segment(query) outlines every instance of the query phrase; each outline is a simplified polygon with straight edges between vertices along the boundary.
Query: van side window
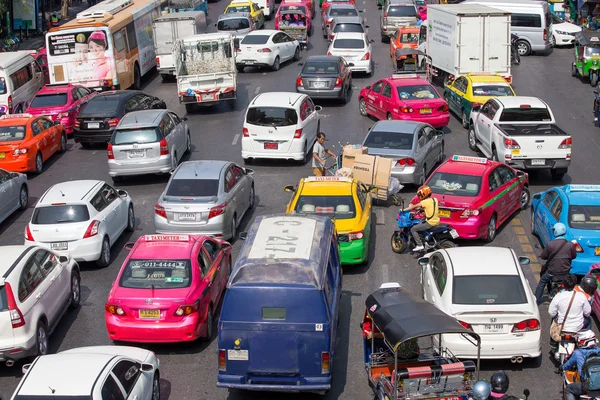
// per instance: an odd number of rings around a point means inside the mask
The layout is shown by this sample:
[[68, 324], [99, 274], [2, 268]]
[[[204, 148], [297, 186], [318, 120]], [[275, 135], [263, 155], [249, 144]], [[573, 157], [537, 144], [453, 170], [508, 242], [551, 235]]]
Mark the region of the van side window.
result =
[[14, 72], [10, 77], [12, 84], [13, 91], [14, 91], [25, 85], [27, 83], [32, 80], [32, 75], [31, 66], [27, 65]]
[[541, 20], [541, 16], [538, 14], [519, 14], [513, 13], [511, 17], [511, 26], [520, 27], [535, 27], [537, 28], [542, 27]]
[[126, 49], [126, 45], [124, 35], [125, 30], [122, 30], [117, 32], [113, 35], [115, 50], [118, 54], [119, 53]]

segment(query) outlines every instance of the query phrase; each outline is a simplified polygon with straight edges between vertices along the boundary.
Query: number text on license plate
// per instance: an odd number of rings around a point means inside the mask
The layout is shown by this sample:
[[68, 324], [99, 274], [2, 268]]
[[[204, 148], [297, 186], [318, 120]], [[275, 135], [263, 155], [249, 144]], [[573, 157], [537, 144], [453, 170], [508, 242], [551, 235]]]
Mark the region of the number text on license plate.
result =
[[202, 98], [203, 101], [210, 101], [215, 100], [215, 94], [213, 93], [208, 93], [206, 94], [202, 94], [201, 98]]
[[51, 244], [51, 249], [54, 250], [67, 250], [68, 248], [68, 242], [54, 242], [52, 243]]
[[327, 82], [313, 82], [312, 85], [312, 87], [317, 88], [326, 88], [327, 86]]
[[532, 159], [531, 161], [531, 165], [545, 165], [545, 160], [543, 159]]
[[430, 108], [422, 108], [421, 110], [420, 108], [420, 113], [423, 114], [428, 114], [432, 113], [432, 109]]
[[450, 210], [446, 210], [440, 209], [439, 212], [439, 216], [441, 217], [450, 218], [451, 214], [451, 212]]
[[600, 247], [596, 247], [595, 250], [595, 254], [596, 256], [600, 256]]
[[178, 216], [179, 221], [194, 221], [196, 216], [195, 217], [195, 213], [179, 213]]
[[0, 159], [4, 159], [5, 158], [5, 154], [6, 153], [2, 152], [0, 154]]
[[450, 229], [450, 234], [453, 239], [455, 239], [459, 237], [459, 235], [455, 229]]
[[232, 361], [233, 360], [247, 361], [248, 359], [248, 350], [228, 350], [228, 360]]
[[501, 324], [492, 324], [488, 325], [484, 325], [484, 331], [489, 332], [502, 332], [503, 330], [503, 325]]
[[160, 310], [139, 310], [139, 317], [143, 319], [159, 319], [160, 317]]
[[98, 122], [91, 122], [87, 123], [87, 128], [90, 129], [99, 129], [100, 127], [100, 123]]
[[267, 142], [265, 143], [264, 144], [264, 148], [267, 149], [278, 149], [278, 143], [274, 142]]
[[248, 65], [251, 65], [256, 63], [256, 61], [254, 60], [244, 60], [243, 62]]
[[128, 157], [131, 158], [140, 158], [144, 157], [145, 153], [144, 150], [130, 150], [128, 153]]

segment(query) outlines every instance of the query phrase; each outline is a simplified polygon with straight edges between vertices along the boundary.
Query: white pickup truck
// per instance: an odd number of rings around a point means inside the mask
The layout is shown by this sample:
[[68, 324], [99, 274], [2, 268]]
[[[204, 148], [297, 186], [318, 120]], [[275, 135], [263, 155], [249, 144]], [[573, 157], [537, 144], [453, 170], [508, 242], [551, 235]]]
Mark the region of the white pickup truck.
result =
[[534, 169], [550, 169], [553, 179], [561, 179], [567, 171], [571, 161], [572, 139], [570, 135], [557, 126], [554, 116], [548, 105], [540, 99], [533, 97], [516, 96], [490, 99], [484, 105], [474, 107], [470, 117], [470, 125], [468, 137], [469, 148], [474, 151], [480, 150], [486, 157], [511, 165], [516, 168], [525, 170]]

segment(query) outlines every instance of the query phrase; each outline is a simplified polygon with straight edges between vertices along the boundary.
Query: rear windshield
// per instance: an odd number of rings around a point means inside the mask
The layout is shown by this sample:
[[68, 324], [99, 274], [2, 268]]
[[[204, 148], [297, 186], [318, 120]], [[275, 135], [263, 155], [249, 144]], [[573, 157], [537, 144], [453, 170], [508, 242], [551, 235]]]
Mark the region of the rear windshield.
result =
[[241, 44], [249, 45], [258, 44], [266, 44], [270, 36], [266, 35], [246, 35], [241, 42]]
[[247, 123], [254, 125], [265, 126], [285, 126], [296, 125], [298, 121], [298, 117], [296, 112], [293, 108], [275, 107], [252, 107], [248, 109], [246, 119]]
[[410, 5], [405, 5], [407, 6], [390, 6], [387, 13], [389, 18], [390, 17], [416, 17], [416, 10], [414, 6]]
[[398, 95], [401, 100], [418, 100], [439, 98], [439, 95], [433, 87], [429, 85], [416, 85], [412, 86], [400, 86], [396, 87]]
[[296, 213], [312, 215], [320, 215], [338, 219], [352, 219], [356, 217], [356, 210], [354, 200], [352, 196], [299, 196], [295, 209]]
[[140, 288], [169, 289], [184, 288], [190, 286], [191, 280], [191, 264], [189, 260], [161, 260], [131, 259], [127, 264], [121, 276], [119, 283], [121, 287], [130, 288]]
[[480, 193], [482, 179], [481, 176], [475, 176], [441, 172], [436, 172], [428, 181], [428, 185], [434, 194], [447, 195], [466, 196], [475, 197]]
[[25, 139], [26, 130], [26, 126], [0, 126], [0, 142], [7, 142], [21, 140]]
[[518, 275], [475, 275], [473, 276], [454, 276], [453, 289], [453, 304], [474, 305], [496, 305], [523, 304], [527, 303], [527, 299], [521, 279]]
[[209, 197], [218, 196], [219, 180], [213, 179], [172, 179], [168, 186], [166, 196], [182, 197]]
[[250, 23], [247, 18], [239, 18], [235, 19], [227, 19], [219, 21], [216, 28], [220, 31], [224, 31], [239, 30], [249, 29]]
[[250, 6], [230, 6], [229, 8], [228, 6], [226, 13], [231, 13], [244, 12], [251, 13]]
[[333, 48], [338, 49], [362, 49], [366, 47], [365, 41], [361, 39], [336, 39], [333, 43]]
[[336, 24], [333, 33], [345, 32], [349, 32], [364, 33], [364, 29], [362, 25], [360, 24], [344, 23], [340, 23], [342, 24]]
[[323, 62], [307, 62], [302, 69], [302, 73], [307, 74], [329, 74], [338, 73], [339, 71], [338, 67], [339, 63], [336, 61], [325, 61]]
[[119, 108], [120, 101], [120, 97], [116, 96], [97, 96], [89, 101], [83, 108], [79, 115], [80, 117], [86, 115], [100, 115], [111, 116], [116, 114]]
[[282, 307], [262, 307], [262, 319], [265, 320], [285, 320], [286, 318], [286, 308]]
[[114, 145], [143, 144], [146, 143], [152, 143], [160, 141], [162, 138], [157, 128], [150, 128], [146, 129], [139, 129], [119, 130], [115, 131], [110, 142]]
[[32, 218], [32, 223], [41, 225], [52, 224], [69, 223], [82, 222], [86, 221], [90, 218], [87, 206], [83, 205], [57, 205], [55, 206], [48, 206], [35, 208]]
[[401, 35], [400, 40], [401, 43], [416, 43], [418, 42], [419, 34], [417, 33], [405, 33]]
[[358, 13], [356, 9], [352, 8], [334, 8], [330, 11], [329, 16], [333, 17], [337, 17], [340, 16], [345, 17], [358, 16]]
[[68, 97], [66, 93], [58, 93], [54, 94], [47, 94], [39, 95], [35, 96], [30, 105], [31, 108], [41, 108], [46, 107], [61, 106], [67, 104]]
[[569, 208], [569, 226], [574, 229], [595, 230], [600, 230], [600, 206], [593, 206], [571, 205]]
[[473, 85], [473, 96], [492, 96], [497, 97], [514, 96], [514, 93], [508, 85], [488, 84], [482, 85]]
[[412, 150], [414, 135], [411, 133], [394, 132], [384, 131], [376, 131], [372, 130], [368, 135], [363, 145], [369, 147], [382, 149], [405, 150]]
[[508, 108], [503, 110], [499, 120], [501, 122], [546, 122], [551, 120], [550, 112], [549, 112], [548, 108]]

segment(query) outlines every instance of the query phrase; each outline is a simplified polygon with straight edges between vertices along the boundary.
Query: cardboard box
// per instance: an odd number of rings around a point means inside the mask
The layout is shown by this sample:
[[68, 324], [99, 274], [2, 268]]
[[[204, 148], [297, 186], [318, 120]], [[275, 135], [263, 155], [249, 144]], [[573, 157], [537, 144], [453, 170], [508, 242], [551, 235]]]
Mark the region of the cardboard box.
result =
[[363, 154], [356, 156], [352, 169], [354, 178], [367, 185], [375, 186], [387, 189], [391, 175], [392, 163], [392, 159], [376, 156]]
[[359, 148], [355, 148], [350, 145], [346, 145], [348, 146], [344, 146], [343, 151], [342, 164], [342, 168], [351, 168], [354, 163], [356, 155], [360, 155], [367, 154], [368, 148], [366, 147]]

